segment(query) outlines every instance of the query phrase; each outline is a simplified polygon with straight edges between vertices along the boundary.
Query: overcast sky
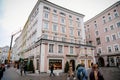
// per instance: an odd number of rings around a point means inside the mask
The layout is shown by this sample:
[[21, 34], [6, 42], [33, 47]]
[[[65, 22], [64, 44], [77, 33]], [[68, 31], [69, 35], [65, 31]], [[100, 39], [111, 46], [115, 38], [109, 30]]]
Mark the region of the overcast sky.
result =
[[[2, 47], [8, 45], [9, 47], [10, 43], [10, 39], [12, 34], [20, 30], [20, 28], [22, 29], [31, 11], [35, 5], [37, 1], [38, 0], [0, 0], [0, 47]], [[66, 8], [74, 11], [85, 15], [84, 20], [85, 21], [93, 17], [110, 6], [116, 2], [120, 0], [47, 0], [49, 1], [56, 4]], [[13, 38], [15, 38], [19, 35], [17, 35]]]

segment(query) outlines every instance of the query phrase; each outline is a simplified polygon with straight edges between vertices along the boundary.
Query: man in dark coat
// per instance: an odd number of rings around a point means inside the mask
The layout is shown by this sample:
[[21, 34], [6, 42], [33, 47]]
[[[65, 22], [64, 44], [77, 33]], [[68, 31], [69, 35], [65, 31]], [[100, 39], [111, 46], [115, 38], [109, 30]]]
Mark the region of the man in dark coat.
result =
[[55, 65], [51, 64], [50, 71], [51, 71], [50, 76], [53, 75], [55, 76], [54, 72], [53, 74], [54, 66]]

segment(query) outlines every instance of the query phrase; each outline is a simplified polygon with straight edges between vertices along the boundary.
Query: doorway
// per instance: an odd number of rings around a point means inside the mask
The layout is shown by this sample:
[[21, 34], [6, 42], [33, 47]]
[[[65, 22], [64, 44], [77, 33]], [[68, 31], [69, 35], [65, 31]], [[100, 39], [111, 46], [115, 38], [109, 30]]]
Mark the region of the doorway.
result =
[[98, 64], [100, 67], [104, 67], [105, 65], [105, 63], [103, 57], [99, 57], [98, 60]]
[[70, 60], [70, 64], [72, 65], [72, 70], [75, 71], [75, 60]]

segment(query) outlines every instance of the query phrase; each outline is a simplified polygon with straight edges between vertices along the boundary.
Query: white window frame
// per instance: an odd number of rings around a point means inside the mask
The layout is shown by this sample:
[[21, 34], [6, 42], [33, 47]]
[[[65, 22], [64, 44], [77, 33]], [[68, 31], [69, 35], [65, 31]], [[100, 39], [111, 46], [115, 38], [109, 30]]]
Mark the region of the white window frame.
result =
[[[66, 33], [66, 27], [62, 25], [61, 26], [61, 32], [63, 33]], [[64, 28], [64, 32], [63, 32], [63, 28]]]
[[[114, 30], [114, 25], [112, 25], [114, 24], [110, 25], [110, 30]], [[113, 26], [113, 29], [111, 29], [111, 26]]]
[[119, 28], [120, 28], [120, 26], [117, 25], [117, 23], [120, 23], [120, 21], [117, 21], [116, 23], [116, 27]]
[[[43, 23], [43, 28], [44, 30], [48, 30], [49, 28], [49, 22], [45, 21]], [[48, 24], [46, 28], [46, 22]]]
[[60, 18], [61, 24], [65, 24], [65, 19], [66, 18], [62, 17]]
[[70, 35], [74, 35], [74, 31], [71, 27], [70, 30]]
[[69, 19], [69, 26], [73, 26], [73, 20], [71, 19]]
[[[108, 28], [106, 26], [104, 29], [104, 33], [105, 32], [108, 32]], [[107, 31], [106, 30], [107, 28]]]
[[[105, 40], [106, 42], [110, 42], [110, 36], [108, 34], [106, 37], [105, 35]], [[109, 41], [107, 41], [107, 37], [109, 37]]]
[[[110, 14], [108, 17], [108, 21], [111, 21], [112, 20], [112, 16]], [[110, 20], [110, 18], [111, 18], [111, 19]]]
[[[49, 43], [48, 46], [48, 50], [49, 54], [54, 53], [55, 52], [55, 44], [53, 43]], [[54, 45], [53, 48], [53, 52], [49, 52], [50, 44], [53, 44]]]
[[114, 34], [116, 38], [115, 40], [117, 40], [117, 37], [115, 33], [111, 35], [113, 41], [114, 41], [113, 36]]
[[[71, 46], [70, 44], [69, 48], [69, 54], [73, 54], [74, 54], [74, 46]], [[71, 53], [71, 49], [70, 51], [71, 48], [70, 47], [73, 47], [73, 53]]]
[[[58, 31], [58, 24], [53, 23], [52, 28], [53, 33], [54, 32], [56, 32]], [[56, 24], [56, 30], [54, 31], [54, 28]]]
[[99, 53], [99, 48], [101, 51], [100, 55], [102, 53], [102, 49], [103, 48], [99, 47], [98, 46], [97, 53]]
[[[118, 11], [114, 12], [114, 19], [115, 18], [119, 17], [119, 13], [117, 12]], [[116, 13], [117, 15], [116, 17], [115, 15]]]
[[54, 16], [52, 18], [54, 22], [57, 22], [58, 20], [58, 16], [55, 14], [51, 15]]
[[[44, 17], [43, 15], [44, 19], [50, 20], [49, 19], [49, 12], [45, 11], [44, 11]], [[47, 14], [47, 18], [46, 16]]]
[[120, 38], [120, 32], [117, 32], [118, 38]]
[[[63, 52], [64, 54], [64, 45], [62, 44], [58, 44], [58, 54], [62, 54]], [[62, 52], [60, 53], [59, 50], [59, 45], [63, 46], [62, 47]]]
[[120, 49], [119, 44], [118, 44], [114, 44], [113, 46], [115, 53], [116, 51], [115, 50], [115, 46], [117, 45], [118, 47], [118, 51], [120, 51], [119, 47]]
[[109, 46], [111, 49], [111, 53], [113, 51], [112, 48], [113, 47], [109, 45], [108, 47], [107, 45], [107, 51], [109, 54], [109, 48], [108, 50]]

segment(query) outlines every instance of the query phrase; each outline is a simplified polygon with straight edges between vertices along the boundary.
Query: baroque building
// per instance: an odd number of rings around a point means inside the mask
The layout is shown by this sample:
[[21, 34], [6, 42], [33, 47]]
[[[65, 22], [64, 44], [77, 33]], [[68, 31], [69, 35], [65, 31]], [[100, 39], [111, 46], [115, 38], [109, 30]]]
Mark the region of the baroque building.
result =
[[26, 61], [30, 59], [31, 60], [33, 61], [35, 70], [36, 72], [40, 71], [41, 72], [49, 72], [50, 65], [51, 63], [54, 64], [55, 68], [55, 72], [64, 72], [65, 63], [68, 61], [72, 66], [74, 72], [74, 69], [75, 71], [77, 65], [81, 63], [84, 63], [86, 68], [90, 68], [93, 61], [93, 63], [95, 62], [94, 55], [94, 49], [95, 47], [90, 45], [86, 45], [85, 36], [84, 24], [83, 21], [84, 15], [70, 10], [63, 7], [57, 5], [46, 0], [38, 0], [38, 1], [35, 6], [28, 18], [28, 19], [25, 24], [21, 34], [16, 40], [15, 43], [16, 48], [15, 50], [18, 55]]
[[118, 62], [120, 62], [120, 1], [117, 2], [106, 9], [94, 17], [89, 20], [85, 22], [85, 26], [86, 40], [87, 44], [91, 45], [95, 45], [96, 47], [95, 52], [96, 60], [100, 66], [118, 66]]

